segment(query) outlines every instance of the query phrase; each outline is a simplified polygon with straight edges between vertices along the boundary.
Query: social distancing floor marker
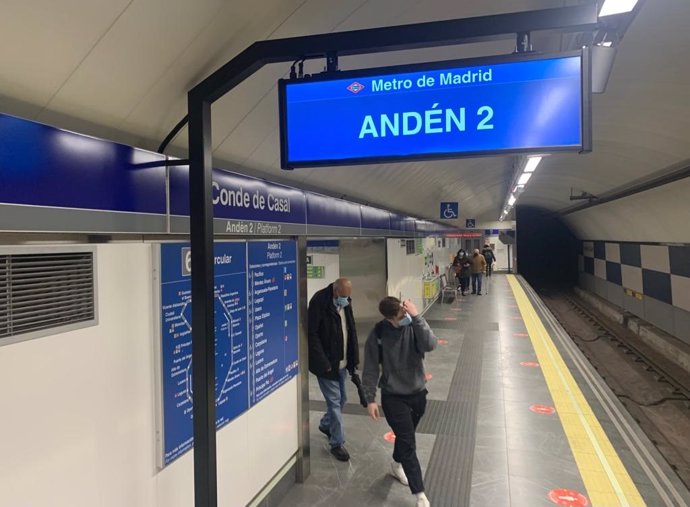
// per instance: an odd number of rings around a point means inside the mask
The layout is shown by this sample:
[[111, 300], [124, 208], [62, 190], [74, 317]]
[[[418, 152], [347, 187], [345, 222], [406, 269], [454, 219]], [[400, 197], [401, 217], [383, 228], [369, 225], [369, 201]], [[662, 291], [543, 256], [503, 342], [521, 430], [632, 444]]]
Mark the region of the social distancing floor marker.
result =
[[514, 294], [555, 406], [591, 503], [594, 507], [639, 506], [646, 505], [639, 492], [575, 380], [569, 370], [522, 287], [514, 275], [508, 275], [508, 281]]

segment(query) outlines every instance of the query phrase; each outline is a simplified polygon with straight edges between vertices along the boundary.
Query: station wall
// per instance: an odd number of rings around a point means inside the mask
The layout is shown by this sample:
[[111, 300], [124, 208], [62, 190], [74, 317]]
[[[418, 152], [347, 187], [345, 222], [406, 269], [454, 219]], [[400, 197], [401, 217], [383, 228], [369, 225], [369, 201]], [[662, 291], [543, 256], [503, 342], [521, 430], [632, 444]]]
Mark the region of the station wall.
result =
[[[103, 507], [187, 507], [193, 504], [193, 450], [161, 470], [157, 468], [156, 441], [156, 405], [154, 351], [161, 339], [153, 335], [155, 310], [152, 306], [152, 245], [143, 243], [118, 243], [97, 245], [99, 321], [96, 326], [0, 347], [0, 405], [3, 409], [0, 449], [4, 466], [0, 475], [0, 506]], [[219, 505], [227, 506], [246, 505], [297, 452], [297, 379], [293, 378], [274, 393], [223, 428], [217, 433]]]
[[564, 217], [580, 238], [579, 285], [690, 344], [690, 227], [687, 222], [690, 215], [690, 177], [675, 182], [577, 212]]

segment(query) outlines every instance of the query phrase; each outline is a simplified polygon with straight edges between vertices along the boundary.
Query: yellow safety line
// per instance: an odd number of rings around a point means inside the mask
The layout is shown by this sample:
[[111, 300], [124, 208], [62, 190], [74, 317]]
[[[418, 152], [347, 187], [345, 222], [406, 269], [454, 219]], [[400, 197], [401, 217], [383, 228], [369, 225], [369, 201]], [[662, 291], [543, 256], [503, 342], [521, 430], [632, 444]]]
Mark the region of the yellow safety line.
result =
[[644, 501], [579, 387], [569, 370], [543, 324], [515, 276], [509, 274], [508, 279], [527, 329], [545, 379], [592, 505], [598, 507], [633, 506], [646, 506]]

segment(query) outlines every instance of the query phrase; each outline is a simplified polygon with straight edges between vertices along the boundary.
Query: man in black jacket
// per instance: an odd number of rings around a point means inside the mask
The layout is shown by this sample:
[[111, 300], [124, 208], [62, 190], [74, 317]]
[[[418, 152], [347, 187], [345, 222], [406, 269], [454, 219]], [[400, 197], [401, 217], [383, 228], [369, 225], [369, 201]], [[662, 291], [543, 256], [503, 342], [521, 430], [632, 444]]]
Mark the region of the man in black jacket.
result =
[[327, 404], [327, 411], [321, 419], [318, 430], [328, 436], [332, 454], [340, 461], [349, 461], [349, 455], [344, 446], [345, 438], [342, 416], [342, 409], [346, 402], [345, 384], [348, 372], [352, 375], [359, 364], [359, 349], [353, 313], [350, 305], [351, 301], [352, 284], [347, 278], [340, 278], [327, 287], [315, 293], [309, 304], [308, 313], [309, 370], [317, 376], [318, 382]]

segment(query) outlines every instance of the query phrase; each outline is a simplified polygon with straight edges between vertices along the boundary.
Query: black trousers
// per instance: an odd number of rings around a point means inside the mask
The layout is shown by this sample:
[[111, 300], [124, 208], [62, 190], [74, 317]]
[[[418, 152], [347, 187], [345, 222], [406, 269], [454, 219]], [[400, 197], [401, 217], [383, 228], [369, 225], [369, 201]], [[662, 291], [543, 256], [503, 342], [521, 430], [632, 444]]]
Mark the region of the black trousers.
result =
[[415, 430], [425, 411], [427, 390], [415, 394], [403, 396], [382, 393], [382, 407], [387, 421], [396, 436], [394, 447], [393, 457], [394, 461], [401, 463], [408, 480], [410, 489], [413, 494], [424, 492], [424, 487], [421, 469], [416, 453], [416, 447]]

